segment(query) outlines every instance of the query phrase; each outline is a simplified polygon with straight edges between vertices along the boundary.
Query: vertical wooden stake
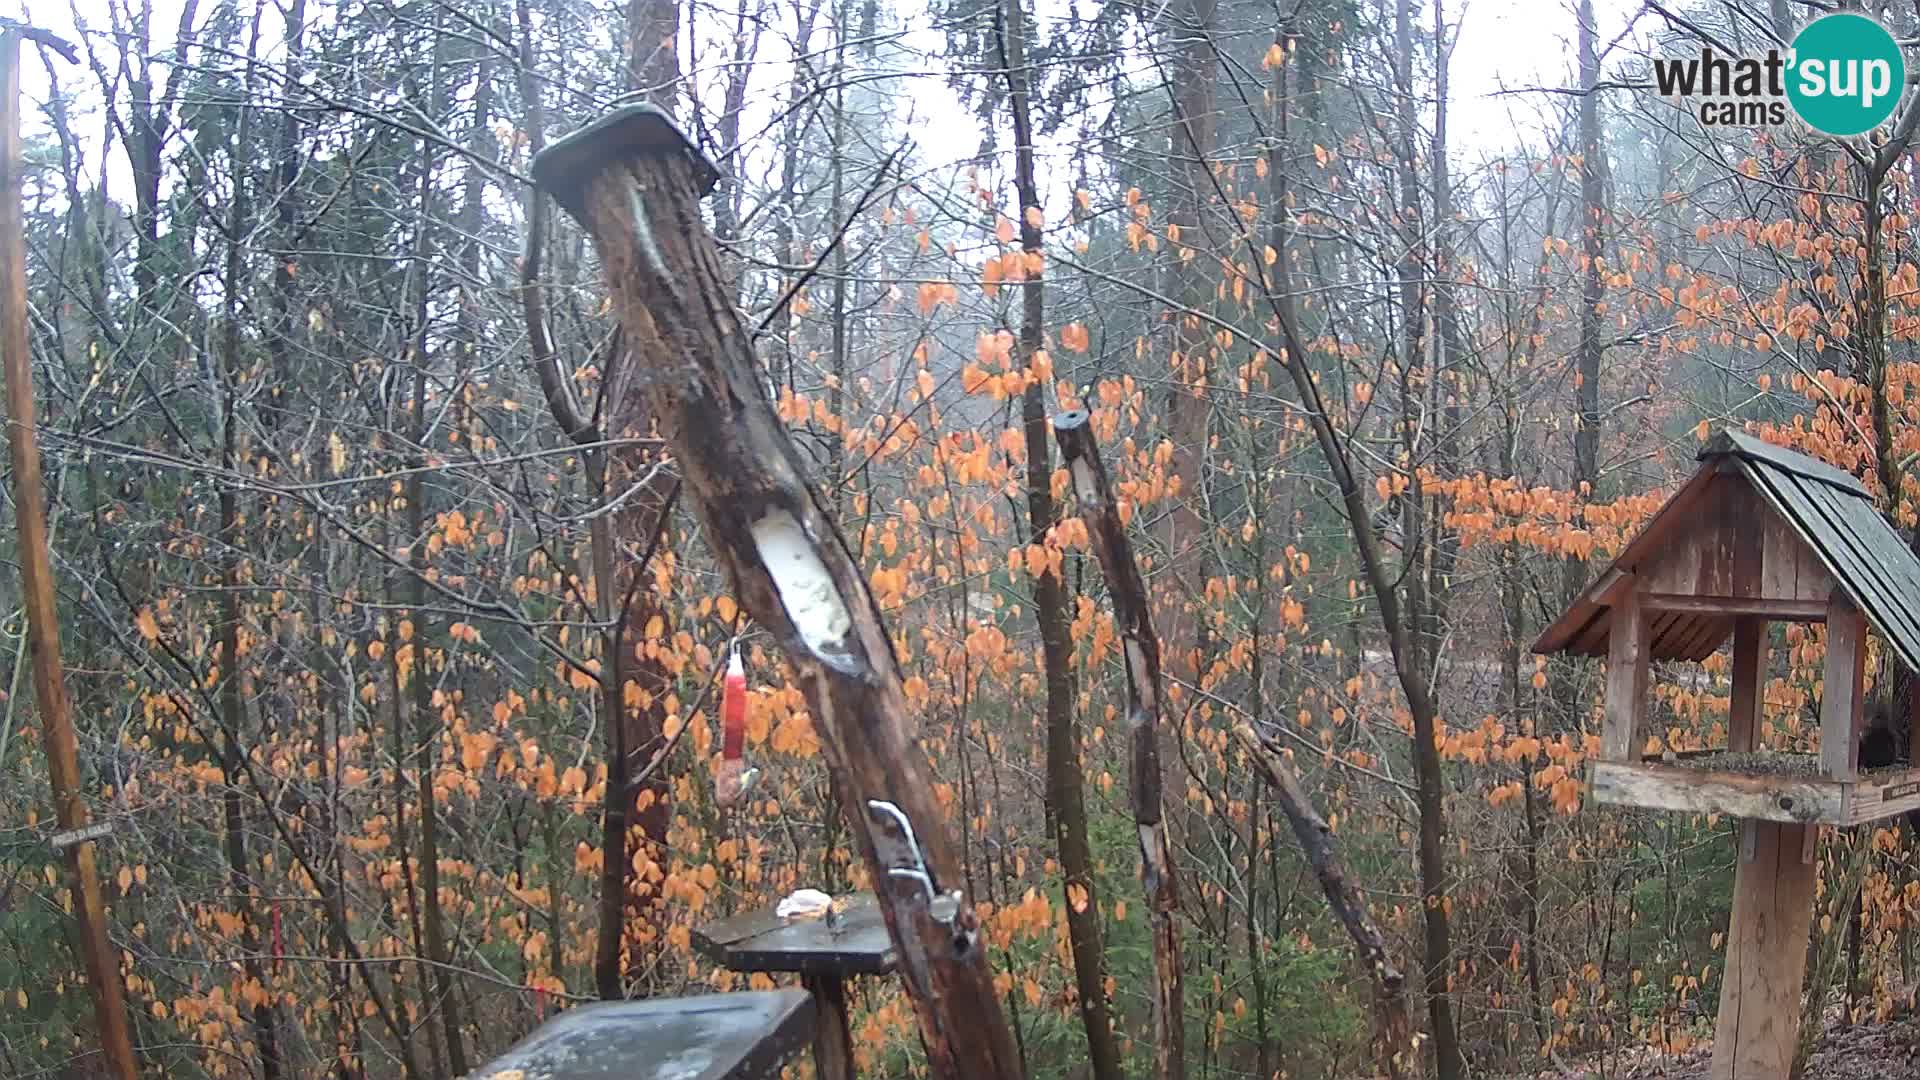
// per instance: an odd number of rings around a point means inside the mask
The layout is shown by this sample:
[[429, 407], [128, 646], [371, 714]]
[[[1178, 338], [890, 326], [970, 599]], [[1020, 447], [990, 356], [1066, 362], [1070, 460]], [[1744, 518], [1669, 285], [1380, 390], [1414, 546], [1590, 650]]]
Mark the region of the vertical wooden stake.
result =
[[822, 1080], [855, 1080], [848, 1008], [844, 981], [839, 975], [803, 975], [802, 982], [814, 999], [816, 1014], [813, 1046], [816, 1074]]
[[1829, 600], [1827, 623], [1827, 648], [1821, 700], [1821, 771], [1829, 777], [1851, 780], [1857, 776], [1858, 767], [1859, 725], [1864, 722], [1863, 689], [1866, 652], [1866, 623], [1863, 615], [1844, 593], [1836, 589]]
[[1753, 751], [1758, 742], [1767, 668], [1768, 645], [1765, 621], [1759, 617], [1745, 616], [1737, 619], [1733, 641], [1731, 702], [1728, 730], [1728, 750], [1736, 752]]
[[1795, 1050], [1801, 1010], [1801, 991], [1816, 877], [1814, 862], [1802, 859], [1809, 832], [1817, 835], [1820, 825], [1794, 825], [1752, 820], [1741, 823], [1755, 844], [1752, 856], [1738, 861], [1710, 1080], [1787, 1080]]
[[[87, 827], [90, 813], [79, 791], [77, 748], [64, 681], [36, 425], [28, 326], [23, 209], [23, 164], [19, 111], [19, 36], [9, 31], [0, 35], [0, 355], [6, 389], [23, 595], [31, 644], [31, 664], [37, 706], [46, 728], [45, 743], [58, 823], [65, 833]], [[102, 1051], [113, 1074], [128, 1080], [137, 1076], [117, 955], [108, 938], [104, 900], [96, 873], [93, 840], [68, 845], [64, 852], [80, 938], [80, 950], [93, 998]]]
[[1606, 678], [1602, 752], [1603, 761], [1634, 762], [1642, 732], [1649, 669], [1648, 628], [1637, 590], [1638, 582], [1630, 582], [1614, 605], [1610, 619], [1608, 667]]

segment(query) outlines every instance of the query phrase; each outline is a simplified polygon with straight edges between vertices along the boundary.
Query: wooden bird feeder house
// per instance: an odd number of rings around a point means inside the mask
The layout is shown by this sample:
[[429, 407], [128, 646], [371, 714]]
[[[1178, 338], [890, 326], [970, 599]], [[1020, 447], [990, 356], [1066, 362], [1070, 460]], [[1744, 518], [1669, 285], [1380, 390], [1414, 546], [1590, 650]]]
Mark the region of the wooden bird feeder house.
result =
[[[1863, 689], [1868, 625], [1908, 669], [1920, 671], [1920, 562], [1880, 515], [1867, 489], [1854, 477], [1812, 458], [1727, 430], [1700, 451], [1701, 468], [1537, 641], [1533, 651], [1607, 657], [1602, 747], [1588, 778], [1599, 803], [1742, 818], [1741, 841], [1711, 1076], [1714, 1080], [1785, 1080], [1795, 1049], [1820, 828], [1865, 823], [1920, 809], [1920, 771], [1909, 764], [1863, 774], [1858, 760], [1866, 716]], [[1646, 703], [1651, 660], [1705, 660], [1732, 638], [1731, 705], [1725, 746], [1680, 754], [1651, 752]], [[1818, 755], [1772, 753], [1759, 744], [1770, 622], [1825, 623], [1827, 634]]]

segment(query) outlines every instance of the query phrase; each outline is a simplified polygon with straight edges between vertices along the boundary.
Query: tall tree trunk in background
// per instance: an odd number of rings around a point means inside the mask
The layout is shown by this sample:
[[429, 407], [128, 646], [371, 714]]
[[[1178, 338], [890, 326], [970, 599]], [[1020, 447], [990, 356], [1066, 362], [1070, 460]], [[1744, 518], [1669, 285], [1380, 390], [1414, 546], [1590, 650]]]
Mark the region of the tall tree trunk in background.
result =
[[[229, 479], [219, 489], [221, 564], [219, 711], [222, 741], [224, 844], [234, 902], [241, 918], [242, 967], [249, 979], [266, 991], [266, 998], [249, 1009], [263, 1080], [277, 1080], [281, 1072], [274, 993], [261, 960], [260, 931], [254, 899], [256, 888], [247, 840], [247, 819], [240, 787], [247, 749], [244, 739], [246, 709], [241, 660], [245, 552], [248, 546], [237, 484]], [[241, 355], [240, 298], [244, 269], [240, 245], [251, 218], [247, 173], [251, 164], [253, 109], [240, 108], [233, 149], [233, 193], [229, 207], [223, 280], [224, 301], [221, 343], [221, 462], [226, 478], [244, 473], [239, 411], [246, 365]], [[247, 86], [251, 89], [260, 10], [256, 4], [247, 51]]]
[[1224, 236], [1212, 236], [1210, 208], [1217, 193], [1209, 159], [1215, 148], [1217, 120], [1216, 45], [1217, 0], [1179, 0], [1170, 12], [1172, 121], [1169, 130], [1171, 195], [1167, 257], [1173, 278], [1171, 294], [1179, 307], [1169, 313], [1174, 322], [1168, 366], [1167, 435], [1172, 444], [1171, 474], [1181, 487], [1166, 516], [1164, 539], [1170, 580], [1162, 595], [1169, 608], [1158, 622], [1164, 628], [1169, 671], [1177, 678], [1197, 683], [1204, 667], [1205, 629], [1193, 607], [1204, 590], [1207, 524], [1200, 510], [1209, 432], [1212, 331], [1194, 312], [1212, 311], [1215, 288], [1209, 238], [1219, 247], [1231, 242]]
[[1413, 82], [1413, 0], [1398, 0], [1395, 17], [1399, 100], [1398, 112], [1402, 232], [1406, 246], [1400, 267], [1402, 334], [1400, 433], [1410, 487], [1402, 501], [1404, 556], [1410, 564], [1404, 576], [1407, 653], [1396, 651], [1395, 662], [1405, 676], [1409, 667], [1423, 685], [1424, 708], [1412, 703], [1413, 736], [1412, 759], [1416, 775], [1419, 826], [1418, 857], [1423, 898], [1425, 960], [1423, 972], [1437, 1068], [1441, 1080], [1459, 1080], [1465, 1073], [1451, 1001], [1452, 951], [1449, 913], [1449, 874], [1445, 845], [1445, 780], [1436, 740], [1438, 716], [1431, 682], [1438, 634], [1433, 618], [1433, 599], [1427, 590], [1425, 500], [1422, 481], [1421, 417], [1427, 414], [1419, 374], [1425, 365], [1427, 246], [1416, 145], [1418, 119]]
[[[733, 32], [734, 44], [726, 75], [721, 114], [718, 121], [716, 161], [720, 168], [721, 179], [710, 199], [714, 214], [716, 239], [726, 248], [737, 242], [743, 194], [743, 177], [740, 133], [750, 76], [757, 57], [759, 40], [765, 21], [758, 17], [764, 6], [763, 0], [756, 0], [756, 11], [750, 16], [748, 0], [737, 0]], [[730, 270], [737, 265], [736, 258], [729, 258]]]
[[[1106, 998], [1101, 906], [1096, 888], [1087, 830], [1080, 734], [1075, 714], [1068, 599], [1061, 576], [1049, 570], [1034, 579], [1034, 604], [1041, 637], [1046, 689], [1046, 731], [1047, 809], [1061, 865], [1066, 918], [1081, 1019], [1086, 1034], [1088, 1062], [1093, 1080], [1120, 1080], [1124, 1075]], [[1015, 143], [1021, 246], [1030, 263], [1024, 270], [1019, 358], [1029, 366], [1044, 349], [1044, 281], [1037, 264], [1043, 255], [1041, 203], [1037, 187], [1030, 101], [1033, 80], [1027, 65], [1027, 22], [1022, 0], [1005, 0], [1001, 43]], [[1030, 544], [1042, 544], [1058, 516], [1051, 489], [1053, 467], [1048, 418], [1044, 402], [1045, 380], [1029, 378], [1022, 399]]]
[[[800, 115], [811, 86], [810, 64], [802, 60], [810, 50], [813, 28], [824, 0], [794, 0], [793, 11], [796, 24], [793, 49], [796, 56], [782, 125], [780, 173], [772, 211], [775, 257], [783, 267], [796, 266], [802, 259], [796, 248], [795, 216], [799, 199], [800, 149], [807, 126]], [[767, 330], [775, 340], [779, 367], [772, 375], [790, 390], [796, 389], [793, 340], [794, 319], [790, 304], [781, 304]], [[781, 270], [780, 295], [785, 295], [792, 285], [793, 271]]]
[[[296, 331], [295, 296], [296, 265], [293, 250], [298, 243], [300, 203], [298, 187], [303, 164], [299, 110], [282, 108], [274, 151], [279, 173], [275, 203], [278, 247], [274, 265], [272, 303], [273, 327], [268, 340], [274, 384], [270, 389], [274, 404], [264, 416], [269, 430], [277, 430], [288, 413], [287, 403], [300, 379], [289, 354]], [[294, 0], [282, 10], [288, 81], [296, 84], [303, 73], [306, 0]]]
[[626, 50], [629, 86], [643, 99], [673, 114], [681, 68], [677, 51], [681, 25], [680, 0], [628, 0], [626, 23]]
[[[405, 681], [412, 694], [413, 743], [410, 755], [415, 770], [420, 822], [419, 852], [423, 933], [431, 988], [428, 1004], [431, 1031], [437, 1031], [446, 1048], [446, 1064], [454, 1077], [467, 1072], [459, 998], [453, 991], [440, 882], [438, 776], [442, 727], [429, 682], [428, 571], [429, 490], [426, 481], [432, 461], [427, 449], [433, 437], [427, 401], [433, 344], [431, 340], [433, 174], [436, 156], [432, 141], [422, 140], [418, 196], [419, 220], [413, 256], [417, 270], [414, 294], [410, 436], [411, 471], [405, 484], [407, 513], [408, 600], [395, 653], [397, 694]], [[443, 116], [446, 101], [444, 52], [451, 38], [437, 34], [427, 94], [435, 119]]]
[[[830, 334], [828, 392], [828, 414], [840, 423], [840, 428], [828, 432], [827, 444], [826, 495], [837, 518], [845, 513], [842, 497], [845, 486], [845, 386], [849, 371], [848, 265], [846, 243], [834, 244], [830, 265], [831, 285], [829, 316]], [[829, 201], [825, 233], [830, 237], [838, 235], [849, 226], [845, 204], [845, 179], [848, 126], [846, 95], [847, 85], [846, 59], [848, 6], [846, 0], [835, 0], [832, 13], [834, 48], [833, 55], [831, 140], [829, 150]]]
[[[618, 713], [626, 759], [619, 764], [620, 800], [633, 825], [618, 847], [603, 852], [609, 858], [617, 852], [623, 864], [628, 917], [647, 930], [629, 936], [629, 979], [647, 970], [665, 941], [664, 893], [671, 806], [665, 770], [658, 769], [636, 790], [627, 780], [635, 762], [646, 762], [665, 746], [666, 703], [674, 682], [663, 660], [637, 648], [647, 627], [659, 619], [663, 639], [673, 636], [672, 614], [650, 582], [632, 580], [646, 568], [638, 564], [640, 547], [652, 549], [657, 534], [659, 555], [666, 557], [676, 476], [658, 465], [660, 450], [624, 448], [610, 454], [607, 498], [631, 484], [640, 485], [615, 520], [614, 536], [629, 558], [610, 560], [628, 606], [612, 606], [614, 621], [608, 628], [613, 650], [636, 650], [621, 660], [622, 682], [614, 687], [624, 707], [627, 680], [639, 689], [638, 703]], [[682, 19], [678, 0], [630, 0], [628, 34], [630, 42], [661, 44], [634, 68], [633, 88], [654, 104], [671, 113], [682, 72], [674, 45]], [[644, 389], [631, 377], [632, 356], [615, 359], [623, 371], [618, 392], [606, 395], [607, 413], [599, 418], [601, 427], [614, 438], [649, 436], [656, 420]], [[630, 870], [642, 853], [654, 870], [639, 876]]]
[[[1461, 475], [1462, 402], [1466, 393], [1467, 344], [1461, 322], [1457, 288], [1459, 233], [1450, 172], [1448, 131], [1450, 58], [1444, 0], [1433, 0], [1435, 85], [1434, 128], [1431, 159], [1433, 316], [1435, 347], [1426, 414], [1439, 424], [1433, 440], [1433, 470], [1442, 481], [1450, 481]], [[1424, 631], [1430, 665], [1438, 656], [1444, 636], [1459, 545], [1437, 498], [1427, 505], [1428, 520], [1426, 587], [1428, 602]]]
[[[1599, 65], [1593, 0], [1580, 0], [1577, 11], [1578, 75], [1582, 89], [1578, 118], [1580, 144], [1582, 283], [1576, 366], [1576, 412], [1572, 485], [1577, 500], [1595, 499], [1600, 477], [1598, 454], [1602, 419], [1600, 411], [1600, 368], [1604, 350], [1600, 311], [1603, 295], [1602, 262], [1607, 223], [1604, 194], [1604, 150], [1598, 108]], [[1570, 598], [1585, 582], [1587, 569], [1583, 560], [1566, 560], [1564, 589]]]

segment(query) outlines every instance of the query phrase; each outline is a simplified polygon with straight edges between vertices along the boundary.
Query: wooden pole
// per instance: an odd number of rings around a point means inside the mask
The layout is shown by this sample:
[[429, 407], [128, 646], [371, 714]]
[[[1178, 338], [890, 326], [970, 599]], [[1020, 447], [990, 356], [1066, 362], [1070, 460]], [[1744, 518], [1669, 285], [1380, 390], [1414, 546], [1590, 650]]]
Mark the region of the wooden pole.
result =
[[1809, 930], [1817, 875], [1813, 852], [1821, 825], [1795, 825], [1744, 819], [1716, 1029], [1710, 1080], [1787, 1080], [1796, 1049]]
[[821, 1080], [853, 1080], [855, 1073], [846, 987], [843, 978], [836, 974], [802, 975], [802, 984], [812, 995], [816, 1009], [813, 1048], [817, 1077]]
[[1152, 623], [1146, 587], [1123, 525], [1086, 411], [1062, 411], [1053, 420], [1054, 436], [1072, 478], [1082, 517], [1107, 580], [1125, 655], [1129, 694], [1130, 798], [1137, 828], [1154, 961], [1153, 1016], [1155, 1035], [1155, 1077], [1165, 1080], [1186, 1078], [1185, 1055], [1183, 966], [1177, 917], [1179, 908], [1178, 873], [1166, 835], [1158, 744], [1163, 698], [1158, 636]]
[[746, 612], [779, 642], [798, 676], [900, 958], [899, 965], [935, 1076], [986, 1080], [1023, 1076], [1022, 1062], [993, 983], [978, 919], [918, 742], [890, 636], [857, 561], [827, 508], [809, 484], [808, 465], [768, 401], [746, 323], [734, 303], [698, 202], [718, 176], [660, 109], [639, 104], [621, 109], [551, 145], [533, 161], [534, 178], [584, 227], [600, 256], [623, 333], [711, 547]]
[[1867, 649], [1865, 616], [1844, 592], [1836, 588], [1830, 598], [1826, 624], [1827, 648], [1821, 694], [1821, 773], [1830, 778], [1853, 780], [1858, 776], [1858, 750], [1864, 716], [1864, 678]]
[[1748, 752], [1757, 748], [1767, 677], [1768, 640], [1766, 619], [1755, 616], [1742, 616], [1736, 621], [1732, 657], [1732, 680], [1728, 738], [1728, 750], [1736, 752]]
[[[63, 676], [59, 625], [52, 576], [43, 485], [37, 439], [28, 323], [23, 210], [24, 167], [19, 116], [19, 34], [11, 30], [0, 35], [0, 250], [0, 353], [3, 357], [23, 593], [31, 645], [31, 663], [37, 706], [45, 725], [45, 745], [58, 822], [63, 834], [87, 829], [90, 811], [81, 795], [77, 748]], [[94, 1003], [101, 1048], [113, 1075], [132, 1080], [137, 1074], [116, 949], [109, 941], [103, 894], [97, 878], [92, 838], [66, 844], [64, 854], [80, 937], [79, 946]]]
[[1609, 629], [1609, 654], [1605, 690], [1605, 711], [1603, 723], [1602, 761], [1633, 762], [1640, 751], [1645, 722], [1649, 671], [1648, 626], [1640, 601], [1638, 582], [1630, 581], [1613, 607]]

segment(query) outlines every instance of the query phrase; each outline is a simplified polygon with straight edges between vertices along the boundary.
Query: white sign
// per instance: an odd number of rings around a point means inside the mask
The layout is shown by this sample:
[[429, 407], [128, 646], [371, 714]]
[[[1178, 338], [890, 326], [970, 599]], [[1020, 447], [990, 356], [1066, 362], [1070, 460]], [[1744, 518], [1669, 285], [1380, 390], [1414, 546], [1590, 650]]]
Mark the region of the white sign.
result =
[[51, 845], [57, 852], [86, 841], [98, 839], [108, 836], [112, 830], [111, 823], [104, 821], [100, 821], [79, 829], [55, 834], [50, 841]]

